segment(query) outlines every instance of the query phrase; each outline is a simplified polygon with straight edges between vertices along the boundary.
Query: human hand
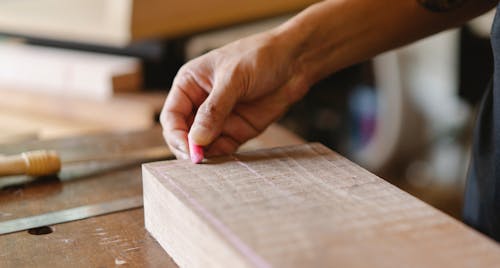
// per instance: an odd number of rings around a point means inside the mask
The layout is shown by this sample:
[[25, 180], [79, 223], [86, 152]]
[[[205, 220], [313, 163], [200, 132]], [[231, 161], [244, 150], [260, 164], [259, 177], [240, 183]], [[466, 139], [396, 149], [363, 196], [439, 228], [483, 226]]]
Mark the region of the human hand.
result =
[[[397, 47], [438, 31], [461, 23], [493, 7], [497, 1], [469, 1], [455, 11], [437, 15], [412, 2], [394, 0], [381, 2], [360, 0], [346, 1], [318, 1], [280, 26], [270, 31], [240, 40], [218, 49], [187, 63], [179, 70], [167, 99], [160, 119], [163, 126], [165, 139], [173, 153], [180, 158], [189, 158], [188, 137], [192, 144], [203, 146], [207, 156], [233, 153], [239, 145], [258, 134], [287, 110], [290, 105], [302, 97], [313, 83], [340, 69], [368, 59], [381, 52]], [[379, 9], [391, 6], [391, 10], [380, 15]]]
[[206, 157], [233, 153], [242, 143], [258, 135], [283, 114], [291, 104], [297, 101], [305, 94], [309, 87], [294, 63], [293, 50], [282, 39], [270, 32], [267, 32], [242, 39], [208, 53], [187, 63], [181, 68], [176, 76], [164, 106], [160, 119], [163, 129], [164, 137], [171, 150], [178, 158], [189, 159], [188, 135], [190, 141], [197, 145], [203, 146]]

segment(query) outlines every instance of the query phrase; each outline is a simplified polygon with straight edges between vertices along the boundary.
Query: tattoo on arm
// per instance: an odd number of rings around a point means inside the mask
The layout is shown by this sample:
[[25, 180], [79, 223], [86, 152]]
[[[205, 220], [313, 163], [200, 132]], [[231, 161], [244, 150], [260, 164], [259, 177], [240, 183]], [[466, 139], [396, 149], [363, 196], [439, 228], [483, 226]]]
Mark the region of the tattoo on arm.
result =
[[465, 2], [468, 0], [417, 0], [420, 5], [421, 5], [427, 9], [434, 12], [445, 12], [453, 10], [459, 7]]

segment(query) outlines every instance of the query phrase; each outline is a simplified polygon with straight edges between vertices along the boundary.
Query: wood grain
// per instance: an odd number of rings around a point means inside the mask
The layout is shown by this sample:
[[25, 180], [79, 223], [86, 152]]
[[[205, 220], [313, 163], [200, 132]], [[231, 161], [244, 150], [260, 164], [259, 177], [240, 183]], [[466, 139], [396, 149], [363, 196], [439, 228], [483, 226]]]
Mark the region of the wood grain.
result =
[[[42, 235], [32, 235], [26, 231], [0, 236], [0, 267], [146, 267], [178, 267], [162, 248], [145, 230], [142, 208], [128, 211], [72, 222], [51, 226], [53, 233]], [[76, 178], [70, 181], [60, 181], [53, 176], [31, 183], [0, 189], [0, 222], [90, 204], [94, 204], [113, 200], [142, 195], [142, 188], [140, 163], [119, 169], [86, 175], [75, 174]], [[146, 131], [93, 134], [87, 136], [0, 145], [0, 154], [9, 155], [29, 150], [46, 149], [53, 149], [58, 151], [63, 159], [87, 157], [109, 153], [114, 154], [124, 153], [142, 148], [159, 146], [164, 144], [160, 128], [154, 128]], [[279, 144], [294, 144], [304, 142], [300, 139], [279, 126], [273, 126], [249, 145], [262, 148], [276, 146], [274, 139], [279, 138]]]
[[143, 165], [143, 176], [145, 223], [147, 229], [180, 266], [193, 267], [444, 267], [498, 267], [500, 263], [500, 247], [492, 241], [448, 216], [413, 197], [319, 144], [304, 145], [243, 153], [228, 157], [218, 158], [201, 165], [194, 165], [186, 161], [157, 162]]
[[113, 97], [114, 92], [138, 90], [142, 88], [142, 64], [140, 59], [135, 57], [66, 49], [39, 46], [14, 42], [0, 42], [0, 88], [13, 87], [20, 91], [48, 94], [54, 96], [62, 96], [75, 99], [108, 100]]
[[144, 103], [140, 99], [116, 97], [106, 101], [75, 99], [58, 96], [52, 96], [44, 94], [19, 91], [2, 87], [0, 91], [0, 130], [5, 129], [36, 131], [41, 139], [53, 138], [106, 131], [123, 131], [142, 130], [150, 128], [154, 125], [155, 110], [150, 103]]
[[273, 1], [259, 0], [247, 1], [239, 0], [233, 1], [213, 0], [207, 1], [187, 0], [183, 1], [139, 0], [120, 1], [110, 0], [76, 0], [62, 3], [57, 0], [40, 0], [27, 2], [9, 1], [0, 1], [0, 31], [13, 34], [49, 39], [105, 45], [110, 46], [125, 46], [136, 40], [170, 38], [184, 36], [214, 28], [235, 24], [251, 20], [297, 11], [315, 2], [315, 0], [301, 0]]
[[232, 1], [216, 0], [206, 1], [188, 0], [173, 3], [168, 1], [156, 0], [142, 0], [133, 2], [133, 8], [131, 31], [133, 38], [137, 39], [150, 38], [156, 37], [162, 35], [168, 37], [173, 37], [191, 34], [216, 28], [268, 17], [299, 11], [318, 0], [299, 0], [277, 1], [256, 0], [252, 1]]
[[[51, 226], [53, 232], [45, 235], [32, 235], [26, 231], [0, 236], [0, 261], [2, 267], [107, 267], [120, 266], [143, 267], [176, 267], [172, 260], [146, 232], [143, 226], [142, 209], [132, 210], [84, 220]], [[70, 181], [62, 182], [55, 178], [48, 177], [32, 183], [0, 189], [0, 222], [84, 205], [93, 204], [129, 197], [140, 196], [142, 192], [140, 173], [140, 163], [117, 170], [97, 173], [89, 176], [82, 176]], [[104, 133], [78, 137], [0, 145], [0, 153], [5, 154], [13, 154], [28, 150], [53, 149], [58, 151], [63, 159], [101, 155], [108, 153], [116, 154], [164, 144], [160, 127], [149, 130], [134, 132]]]
[[27, 232], [21, 232], [0, 236], [0, 257], [2, 267], [137, 267], [178, 267], [173, 261], [144, 229], [142, 208], [127, 211], [54, 226], [52, 226], [53, 233], [42, 235], [32, 235]]

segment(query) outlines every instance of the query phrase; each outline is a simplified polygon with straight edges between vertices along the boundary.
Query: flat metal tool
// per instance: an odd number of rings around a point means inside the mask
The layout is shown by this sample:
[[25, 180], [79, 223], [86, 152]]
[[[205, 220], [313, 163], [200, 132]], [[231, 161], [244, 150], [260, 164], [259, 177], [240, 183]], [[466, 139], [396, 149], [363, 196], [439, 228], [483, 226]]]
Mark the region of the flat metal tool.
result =
[[0, 235], [21, 231], [44, 226], [48, 226], [72, 221], [79, 220], [96, 216], [103, 215], [135, 208], [143, 207], [143, 200], [142, 196], [135, 196], [137, 197], [125, 198], [107, 202], [94, 204], [56, 211], [28, 217], [21, 218], [0, 222]]

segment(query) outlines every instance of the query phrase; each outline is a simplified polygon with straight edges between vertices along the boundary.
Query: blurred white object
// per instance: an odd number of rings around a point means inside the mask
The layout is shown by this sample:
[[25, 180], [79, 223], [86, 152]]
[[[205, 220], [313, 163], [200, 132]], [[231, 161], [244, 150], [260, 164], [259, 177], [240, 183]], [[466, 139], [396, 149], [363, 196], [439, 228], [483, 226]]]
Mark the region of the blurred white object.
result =
[[470, 115], [470, 107], [458, 97], [459, 77], [459, 29], [454, 29], [421, 41], [400, 51], [404, 71], [405, 89], [409, 91], [418, 109], [424, 116], [429, 130], [427, 138], [430, 145], [428, 156], [430, 164], [436, 183], [451, 185], [465, 178], [466, 170], [466, 152], [462, 145], [455, 140], [456, 132], [464, 127]]
[[418, 133], [414, 123], [407, 123], [418, 121], [410, 119], [416, 114], [408, 103], [407, 91], [403, 90], [403, 86], [401, 70], [397, 52], [391, 51], [374, 58], [373, 63], [375, 82], [375, 87], [377, 90], [377, 111], [375, 128], [373, 136], [368, 144], [359, 151], [355, 152], [353, 156], [356, 162], [373, 171], [382, 169], [395, 158], [405, 154], [406, 149], [404, 145], [410, 143], [405, 141], [410, 133]]
[[374, 136], [369, 144], [354, 156], [361, 164], [372, 170], [378, 170], [382, 169], [391, 162], [413, 157], [424, 152], [427, 145], [429, 150], [427, 170], [436, 178], [441, 179], [443, 183], [453, 182], [465, 176], [464, 167], [465, 151], [455, 141], [442, 138], [455, 132], [463, 127], [470, 114], [470, 108], [460, 100], [457, 93], [458, 89], [458, 64], [459, 34], [458, 30], [452, 30], [431, 37], [406, 47], [380, 55], [373, 60], [374, 71], [378, 96], [378, 106], [377, 121]]
[[469, 22], [468, 25], [472, 31], [482, 38], [489, 38], [492, 25], [494, 18], [496, 10], [497, 9], [492, 9], [491, 11]]
[[459, 31], [455, 29], [430, 37], [398, 51], [399, 58], [403, 72], [402, 76], [404, 83], [404, 89], [409, 91], [410, 96], [415, 104], [425, 117], [431, 129], [431, 135], [462, 126], [468, 118], [469, 112], [469, 108], [464, 102], [460, 100], [458, 95], [459, 51]]

